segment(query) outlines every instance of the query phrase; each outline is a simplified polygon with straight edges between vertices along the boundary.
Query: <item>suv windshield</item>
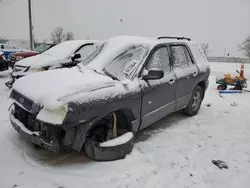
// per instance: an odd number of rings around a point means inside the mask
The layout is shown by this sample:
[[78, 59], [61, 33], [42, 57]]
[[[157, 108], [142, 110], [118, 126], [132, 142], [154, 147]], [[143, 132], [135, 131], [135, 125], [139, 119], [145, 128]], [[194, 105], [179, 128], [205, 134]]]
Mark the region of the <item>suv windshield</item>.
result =
[[134, 46], [127, 48], [124, 52], [117, 56], [104, 70], [104, 72], [108, 73], [114, 77], [120, 80], [128, 79], [132, 79], [133, 76], [137, 69], [140, 65], [142, 61], [146, 57], [148, 50], [149, 49], [144, 46]]
[[42, 53], [48, 49], [51, 45], [49, 44], [41, 44], [41, 45], [34, 49], [34, 51], [41, 53]]
[[[112, 79], [122, 80], [128, 78], [128, 79], [132, 79], [133, 74], [135, 73], [138, 67], [146, 56], [149, 49], [146, 47], [142, 45], [134, 45], [123, 49], [118, 52], [120, 53], [114, 52], [110, 52], [109, 48], [108, 47], [104, 50], [105, 47], [107, 43], [104, 43], [96, 50], [91, 54], [83, 61], [83, 65], [84, 65], [90, 68], [97, 67], [94, 65], [99, 64], [97, 65], [104, 68], [100, 69], [108, 76], [114, 78]], [[100, 56], [99, 60], [102, 62], [99, 62], [98, 59], [96, 63], [97, 56]], [[112, 59], [106, 57], [113, 57]], [[115, 56], [115, 53], [119, 54]]]

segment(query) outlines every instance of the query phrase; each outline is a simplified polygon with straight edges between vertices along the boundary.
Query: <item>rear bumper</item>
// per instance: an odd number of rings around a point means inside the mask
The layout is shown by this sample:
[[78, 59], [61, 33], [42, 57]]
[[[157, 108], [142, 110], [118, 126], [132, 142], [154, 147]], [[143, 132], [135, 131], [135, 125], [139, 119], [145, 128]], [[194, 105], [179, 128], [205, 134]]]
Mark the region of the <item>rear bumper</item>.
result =
[[33, 132], [27, 129], [24, 124], [14, 117], [13, 111], [11, 108], [10, 113], [10, 120], [13, 127], [21, 136], [23, 138], [26, 140], [30, 141], [30, 142], [40, 146], [44, 148], [53, 152], [59, 152], [59, 143], [54, 141], [48, 142], [46, 141], [42, 138], [41, 137], [39, 132]]

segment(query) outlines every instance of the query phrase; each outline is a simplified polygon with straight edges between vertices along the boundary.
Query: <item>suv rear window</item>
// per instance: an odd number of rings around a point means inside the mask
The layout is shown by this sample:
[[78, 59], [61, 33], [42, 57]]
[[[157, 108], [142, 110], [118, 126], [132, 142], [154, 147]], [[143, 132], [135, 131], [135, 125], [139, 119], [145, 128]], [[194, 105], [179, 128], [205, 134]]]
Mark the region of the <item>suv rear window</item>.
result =
[[200, 46], [197, 44], [190, 44], [189, 46], [193, 54], [193, 56], [194, 56], [197, 63], [207, 61], [207, 58]]

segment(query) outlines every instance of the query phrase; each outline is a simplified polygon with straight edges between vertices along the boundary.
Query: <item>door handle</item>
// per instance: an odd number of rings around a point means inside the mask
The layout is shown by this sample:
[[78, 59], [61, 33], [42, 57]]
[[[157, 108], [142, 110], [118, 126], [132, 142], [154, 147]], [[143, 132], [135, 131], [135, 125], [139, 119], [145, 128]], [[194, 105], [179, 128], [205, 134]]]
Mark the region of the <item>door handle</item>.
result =
[[193, 72], [193, 76], [196, 77], [198, 73], [197, 72]]
[[175, 79], [171, 79], [169, 82], [170, 86], [171, 85], [175, 83]]

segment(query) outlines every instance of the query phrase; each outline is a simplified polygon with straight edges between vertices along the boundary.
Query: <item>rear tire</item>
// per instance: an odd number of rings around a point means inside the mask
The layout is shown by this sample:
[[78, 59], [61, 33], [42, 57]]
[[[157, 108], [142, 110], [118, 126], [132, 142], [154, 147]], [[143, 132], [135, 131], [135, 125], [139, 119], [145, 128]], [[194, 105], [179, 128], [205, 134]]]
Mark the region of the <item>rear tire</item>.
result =
[[194, 89], [191, 97], [187, 107], [183, 110], [185, 114], [189, 116], [193, 116], [197, 114], [199, 110], [203, 99], [204, 93], [203, 89], [199, 86], [196, 86], [195, 89]]

